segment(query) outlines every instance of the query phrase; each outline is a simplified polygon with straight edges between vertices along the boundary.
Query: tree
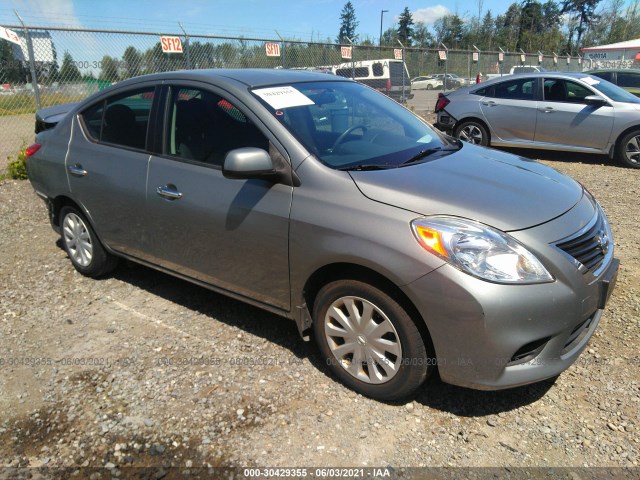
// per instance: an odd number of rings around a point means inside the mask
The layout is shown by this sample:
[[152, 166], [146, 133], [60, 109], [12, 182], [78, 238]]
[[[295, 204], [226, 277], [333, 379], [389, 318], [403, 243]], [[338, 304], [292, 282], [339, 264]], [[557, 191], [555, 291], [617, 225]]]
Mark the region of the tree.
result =
[[128, 46], [123, 55], [123, 64], [126, 77], [129, 78], [134, 77], [140, 75], [140, 71], [142, 56], [138, 50], [132, 46]]
[[414, 33], [412, 26], [414, 24], [412, 15], [408, 8], [409, 7], [405, 7], [399, 18], [399, 24], [397, 32], [398, 38], [405, 46], [411, 46]]
[[61, 68], [58, 75], [61, 81], [66, 82], [77, 82], [82, 80], [82, 76], [73, 59], [71, 54], [67, 51], [65, 51]]
[[397, 30], [394, 28], [388, 28], [383, 34], [381, 43], [384, 45], [390, 46], [395, 45], [398, 38]]
[[0, 83], [21, 83], [25, 82], [27, 71], [21, 62], [15, 60], [13, 53], [13, 48], [11, 43], [4, 40], [0, 40]]
[[101, 65], [101, 71], [99, 77], [100, 80], [104, 80], [112, 82], [116, 82], [119, 80], [118, 65], [119, 64], [118, 60], [107, 55], [102, 58]]
[[356, 18], [355, 10], [350, 0], [344, 6], [340, 15], [341, 25], [337, 39], [337, 43], [345, 43], [346, 38], [348, 38], [355, 43], [357, 39], [358, 35], [355, 33], [359, 23]]
[[429, 31], [426, 25], [422, 22], [418, 22], [414, 30], [413, 39], [415, 42], [415, 46], [422, 48], [428, 48], [433, 44], [434, 40], [432, 35]]
[[577, 34], [575, 45], [573, 43], [573, 29], [570, 29], [567, 45], [567, 50], [571, 54], [582, 46], [581, 42], [584, 34], [595, 22], [599, 17], [595, 12], [597, 6], [600, 0], [563, 0], [561, 13], [570, 14], [575, 26], [575, 31]]

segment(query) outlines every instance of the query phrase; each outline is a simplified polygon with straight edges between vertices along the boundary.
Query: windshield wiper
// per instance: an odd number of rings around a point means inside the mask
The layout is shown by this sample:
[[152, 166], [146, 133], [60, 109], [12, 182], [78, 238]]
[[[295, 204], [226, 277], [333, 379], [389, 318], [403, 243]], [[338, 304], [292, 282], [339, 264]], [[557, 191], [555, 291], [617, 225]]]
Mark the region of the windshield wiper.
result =
[[359, 165], [354, 165], [338, 168], [338, 170], [345, 171], [363, 171], [382, 170], [392, 168], [397, 168], [397, 165], [381, 164], [357, 164]]
[[405, 161], [398, 166], [402, 166], [417, 162], [430, 155], [440, 152], [449, 152], [458, 151], [460, 147], [435, 147], [437, 148], [426, 149], [422, 150], [412, 157]]

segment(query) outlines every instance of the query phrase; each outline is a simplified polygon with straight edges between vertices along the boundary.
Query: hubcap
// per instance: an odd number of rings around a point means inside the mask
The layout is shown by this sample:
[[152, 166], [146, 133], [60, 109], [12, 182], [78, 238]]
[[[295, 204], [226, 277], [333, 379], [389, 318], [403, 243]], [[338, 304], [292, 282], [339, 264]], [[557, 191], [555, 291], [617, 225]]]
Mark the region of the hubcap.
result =
[[477, 126], [473, 125], [469, 125], [460, 130], [459, 135], [460, 140], [466, 141], [466, 142], [474, 144], [481, 144], [483, 139], [482, 136], [482, 131]]
[[70, 255], [73, 261], [81, 266], [86, 267], [91, 263], [93, 249], [90, 236], [87, 228], [82, 219], [74, 213], [70, 213], [64, 217], [63, 228], [63, 232], [64, 240]]
[[628, 162], [636, 164], [640, 162], [640, 135], [632, 137], [627, 144], [625, 150], [626, 157]]
[[402, 350], [398, 334], [392, 323], [383, 311], [367, 300], [356, 297], [349, 296], [339, 298], [330, 305], [325, 317], [325, 336], [330, 349], [338, 363], [352, 376], [367, 383], [374, 384], [384, 383], [392, 379], [397, 373], [401, 365], [402, 355]]

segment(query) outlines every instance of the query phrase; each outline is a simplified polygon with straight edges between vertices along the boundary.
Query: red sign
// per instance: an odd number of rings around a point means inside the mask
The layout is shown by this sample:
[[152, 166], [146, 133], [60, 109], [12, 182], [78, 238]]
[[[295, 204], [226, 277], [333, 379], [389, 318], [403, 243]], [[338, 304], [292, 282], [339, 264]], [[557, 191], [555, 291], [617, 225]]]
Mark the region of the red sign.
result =
[[352, 57], [352, 47], [348, 46], [342, 46], [341, 49], [341, 55], [343, 59], [351, 59]]
[[271, 57], [279, 57], [280, 55], [280, 47], [279, 43], [265, 43], [266, 56]]
[[447, 52], [444, 50], [438, 50], [439, 60], [443, 61], [447, 60]]
[[183, 53], [181, 39], [178, 37], [165, 36], [161, 36], [161, 41], [162, 51], [165, 53]]
[[477, 52], [473, 52], [472, 56], [473, 62], [478, 62], [479, 58], [479, 53]]
[[403, 58], [403, 50], [401, 49], [394, 49], [394, 58], [397, 60], [402, 60]]
[[0, 38], [4, 39], [16, 44], [20, 45], [20, 39], [18, 35], [13, 31], [9, 29], [3, 28], [5, 27], [0, 27]]

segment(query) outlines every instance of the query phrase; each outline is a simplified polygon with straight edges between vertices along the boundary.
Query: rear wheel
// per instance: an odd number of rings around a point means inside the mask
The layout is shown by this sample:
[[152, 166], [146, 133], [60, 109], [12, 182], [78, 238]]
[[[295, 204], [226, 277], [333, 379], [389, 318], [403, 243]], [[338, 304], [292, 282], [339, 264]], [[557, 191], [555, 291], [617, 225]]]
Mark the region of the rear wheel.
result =
[[477, 145], [488, 146], [489, 144], [489, 138], [487, 130], [484, 125], [479, 122], [472, 120], [461, 123], [456, 129], [454, 133], [456, 137], [463, 141]]
[[348, 387], [366, 396], [386, 401], [396, 401], [408, 397], [424, 382], [429, 372], [430, 355], [417, 327], [405, 310], [387, 294], [372, 286], [355, 280], [343, 280], [330, 283], [321, 289], [314, 304], [314, 334], [319, 347], [330, 369]]
[[621, 139], [617, 146], [616, 158], [622, 165], [633, 168], [640, 168], [640, 130], [634, 130]]
[[117, 258], [108, 253], [101, 244], [91, 226], [82, 213], [72, 206], [63, 207], [60, 213], [62, 243], [74, 267], [78, 271], [84, 275], [91, 277], [98, 277], [111, 271], [117, 266]]
[[430, 84], [427, 84], [426, 89], [428, 90], [432, 90], [433, 88], [434, 87]]

